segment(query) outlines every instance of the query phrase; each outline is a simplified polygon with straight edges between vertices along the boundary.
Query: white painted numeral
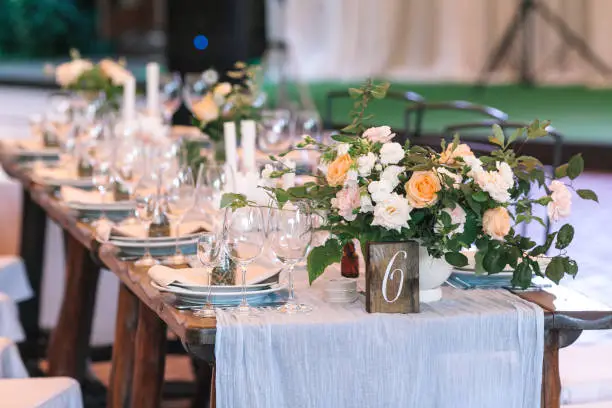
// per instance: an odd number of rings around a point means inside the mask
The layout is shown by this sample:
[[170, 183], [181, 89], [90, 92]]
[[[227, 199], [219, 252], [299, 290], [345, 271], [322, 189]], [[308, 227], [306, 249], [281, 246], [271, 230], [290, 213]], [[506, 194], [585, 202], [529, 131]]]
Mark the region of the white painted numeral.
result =
[[[382, 293], [384, 300], [388, 303], [394, 303], [399, 297], [403, 288], [402, 282], [403, 282], [405, 273], [402, 269], [398, 268], [391, 270], [397, 256], [401, 254], [404, 258], [404, 260], [407, 259], [408, 255], [406, 251], [398, 251], [391, 259], [388, 264], [386, 270], [382, 283]], [[394, 281], [395, 275], [399, 270], [400, 276], [399, 278], [400, 284], [398, 287], [397, 293], [393, 299], [389, 300], [387, 293], [387, 284], [388, 280]]]

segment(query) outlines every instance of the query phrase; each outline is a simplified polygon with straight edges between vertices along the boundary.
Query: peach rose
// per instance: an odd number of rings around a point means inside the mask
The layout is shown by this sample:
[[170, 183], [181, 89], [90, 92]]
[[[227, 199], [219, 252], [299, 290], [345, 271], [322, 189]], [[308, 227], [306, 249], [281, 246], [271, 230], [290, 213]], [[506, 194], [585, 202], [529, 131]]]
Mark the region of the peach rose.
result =
[[130, 78], [133, 76], [125, 67], [118, 63], [109, 59], [103, 59], [99, 64], [100, 69], [105, 76], [111, 79], [112, 83], [117, 86], [122, 85]]
[[431, 171], [417, 171], [412, 174], [411, 178], [405, 183], [406, 197], [411, 206], [415, 208], [421, 208], [428, 207], [436, 203], [438, 199], [437, 193], [441, 190], [441, 184], [439, 179], [435, 172]]
[[509, 233], [511, 226], [511, 219], [507, 209], [503, 207], [499, 207], [486, 210], [483, 216], [483, 231], [492, 238], [501, 241]]
[[193, 104], [192, 107], [193, 114], [201, 121], [206, 123], [211, 122], [219, 118], [219, 107], [215, 102], [213, 97], [211, 93], [207, 93], [201, 100]]
[[453, 144], [448, 145], [445, 151], [441, 153], [440, 163], [444, 164], [451, 165], [455, 164], [457, 158], [462, 158], [468, 156], [474, 156], [474, 155], [470, 148], [467, 144], [458, 144], [453, 151]]
[[338, 157], [328, 166], [326, 179], [330, 186], [338, 186], [343, 185], [346, 178], [348, 172], [353, 162], [349, 154], [345, 154]]

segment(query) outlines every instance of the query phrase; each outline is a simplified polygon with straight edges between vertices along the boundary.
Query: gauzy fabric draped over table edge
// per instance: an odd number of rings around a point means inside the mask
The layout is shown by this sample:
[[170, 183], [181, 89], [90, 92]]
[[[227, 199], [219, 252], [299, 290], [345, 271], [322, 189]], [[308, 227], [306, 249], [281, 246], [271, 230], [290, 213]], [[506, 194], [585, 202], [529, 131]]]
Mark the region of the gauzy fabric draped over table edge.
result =
[[535, 408], [540, 406], [544, 334], [543, 310], [503, 290], [483, 290], [463, 291], [445, 287], [443, 301], [422, 306], [421, 314], [367, 314], [361, 300], [349, 305], [330, 305], [322, 301], [321, 286], [330, 276], [329, 272], [310, 289], [302, 278], [297, 293], [299, 300], [315, 307], [311, 314], [284, 316], [269, 310], [252, 319], [235, 316], [226, 310], [217, 312], [216, 363], [216, 385], [217, 407], [224, 408], [288, 406], [297, 407], [411, 406], [423, 408], [456, 408], [459, 400], [464, 407]]
[[[303, 80], [350, 80], [373, 76], [408, 81], [474, 81], [511, 22], [521, 1], [493, 0], [317, 0], [288, 0], [282, 3], [275, 0], [268, 0], [268, 37], [287, 41], [290, 63], [289, 72], [295, 78]], [[577, 83], [597, 85], [606, 81], [562, 41], [561, 36], [538, 15], [534, 13], [533, 69], [541, 83]], [[612, 3], [605, 0], [537, 0], [549, 8], [581, 36], [606, 63], [612, 66], [612, 50], [608, 45], [612, 27], [608, 22]], [[505, 81], [514, 79], [519, 71], [520, 35], [495, 79]], [[285, 12], [281, 13], [280, 4], [284, 4]]]

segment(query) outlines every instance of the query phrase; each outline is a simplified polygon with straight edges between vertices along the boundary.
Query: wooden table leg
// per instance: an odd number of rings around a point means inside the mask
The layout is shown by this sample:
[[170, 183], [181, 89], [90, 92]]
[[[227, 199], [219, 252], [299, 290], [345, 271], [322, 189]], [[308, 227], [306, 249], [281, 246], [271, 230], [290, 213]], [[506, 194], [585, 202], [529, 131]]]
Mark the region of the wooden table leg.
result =
[[559, 367], [559, 330], [547, 330], [545, 334], [545, 345], [543, 367], [542, 393], [541, 408], [560, 408], [561, 385]]
[[24, 188], [22, 195], [22, 217], [20, 251], [20, 255], [24, 262], [30, 283], [33, 289], [34, 295], [32, 299], [19, 303], [20, 319], [26, 334], [26, 341], [22, 349], [23, 359], [37, 359], [41, 357], [38, 349], [40, 334], [39, 322], [41, 290], [44, 261], [45, 238], [47, 219], [45, 211], [33, 201], [28, 190]]
[[52, 333], [47, 354], [49, 365], [49, 375], [58, 376], [70, 376], [80, 381], [84, 379], [88, 354], [93, 315], [99, 274], [99, 268], [92, 259], [88, 249], [68, 233], [64, 232], [67, 252], [66, 257], [66, 284], [58, 322]]
[[138, 324], [139, 302], [138, 298], [121, 282], [119, 293], [115, 337], [112, 354], [112, 364], [109, 388], [107, 398], [107, 408], [128, 408], [132, 406], [130, 401], [133, 376], [135, 349], [135, 341]]
[[153, 310], [141, 302], [139, 308], [139, 312], [138, 327], [136, 333], [135, 343], [133, 385], [131, 401], [133, 407], [146, 408], [156, 408], [160, 405], [165, 363], [166, 331], [166, 325]]
[[209, 408], [216, 408], [216, 383], [215, 385], [216, 377], [216, 367], [214, 364], [212, 367], [212, 372], [210, 388], [210, 395]]

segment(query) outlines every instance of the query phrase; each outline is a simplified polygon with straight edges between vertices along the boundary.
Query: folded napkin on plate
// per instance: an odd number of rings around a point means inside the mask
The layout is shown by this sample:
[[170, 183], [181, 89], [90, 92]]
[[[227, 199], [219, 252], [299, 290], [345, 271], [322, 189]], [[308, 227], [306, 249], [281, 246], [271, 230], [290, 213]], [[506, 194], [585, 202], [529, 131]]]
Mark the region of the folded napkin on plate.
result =
[[[99, 192], [95, 191], [89, 191], [78, 188], [67, 186], [62, 186], [60, 190], [62, 199], [67, 202], [73, 202], [89, 204], [98, 204], [102, 203], [102, 198]], [[111, 197], [108, 193], [106, 197]], [[108, 199], [104, 201], [108, 203]]]
[[173, 283], [178, 283], [190, 285], [208, 285], [208, 268], [184, 268], [176, 269], [160, 265], [155, 265], [148, 270], [149, 277], [160, 286], [165, 287]]
[[41, 178], [52, 179], [71, 179], [78, 180], [78, 175], [75, 168], [57, 167], [35, 166], [33, 170], [34, 175]]
[[[141, 224], [123, 224], [114, 226], [111, 232], [111, 235], [138, 238], [146, 238], [144, 229]], [[179, 236], [189, 235], [194, 233], [208, 231], [208, 226], [202, 221], [185, 221], [179, 225]], [[176, 231], [175, 226], [171, 224], [170, 233], [171, 231], [171, 237], [174, 237]]]
[[97, 239], [102, 242], [107, 242], [111, 236], [111, 232], [115, 224], [111, 221], [107, 219], [101, 219], [95, 222], [96, 235]]

